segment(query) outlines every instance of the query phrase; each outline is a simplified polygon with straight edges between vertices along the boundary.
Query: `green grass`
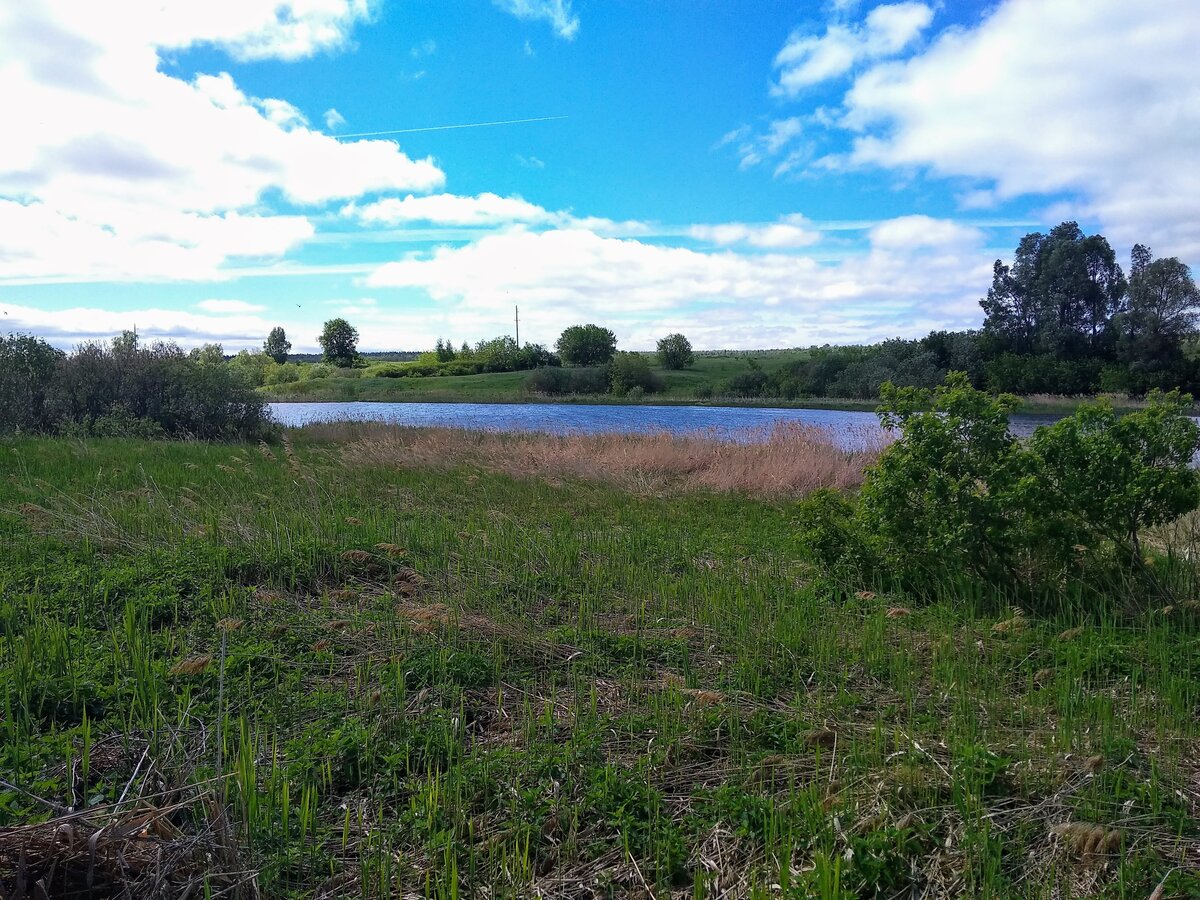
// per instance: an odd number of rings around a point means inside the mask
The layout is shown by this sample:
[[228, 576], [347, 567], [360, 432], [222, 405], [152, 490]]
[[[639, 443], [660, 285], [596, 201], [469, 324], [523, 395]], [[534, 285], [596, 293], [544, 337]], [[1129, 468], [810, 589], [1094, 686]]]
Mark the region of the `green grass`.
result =
[[[1165, 877], [1167, 896], [1197, 896], [1200, 634], [1195, 619], [1068, 608], [997, 631], [1013, 614], [1003, 599], [965, 592], [890, 618], [910, 601], [831, 584], [797, 551], [795, 505], [725, 495], [639, 496], [594, 483], [519, 481], [482, 472], [346, 468], [338, 447], [299, 436], [286, 448], [19, 439], [0, 444], [0, 697], [0, 826], [32, 825], [75, 807], [93, 825], [153, 814], [168, 835], [202, 836], [223, 853], [204, 865], [210, 896], [229, 890], [234, 871], [255, 871], [261, 896], [629, 896], [882, 897], [915, 896], [1145, 898]], [[1097, 824], [1118, 837], [1098, 854], [1053, 827], [1071, 822]], [[0, 831], [0, 880], [11, 883]]]

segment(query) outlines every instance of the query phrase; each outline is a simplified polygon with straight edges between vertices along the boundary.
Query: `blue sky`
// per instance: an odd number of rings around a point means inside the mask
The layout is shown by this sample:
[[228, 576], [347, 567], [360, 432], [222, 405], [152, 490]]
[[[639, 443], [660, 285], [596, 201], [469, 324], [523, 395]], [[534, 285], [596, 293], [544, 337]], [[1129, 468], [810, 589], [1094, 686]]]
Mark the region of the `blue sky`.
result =
[[[1136, 239], [1192, 263], [1200, 250], [1198, 166], [1200, 78], [1193, 60], [1200, 14], [1185, 0], [1159, 0], [1137, 11], [1116, 0], [870, 3], [527, 0], [223, 0], [202, 5], [131, 0], [128, 19], [80, 12], [66, 0], [0, 12], [0, 90], [16, 100], [17, 137], [0, 143], [0, 306], [9, 329], [34, 331], [65, 347], [127, 327], [189, 345], [219, 340], [229, 351], [260, 344], [268, 328], [282, 323], [298, 349], [311, 349], [323, 319], [342, 314], [360, 327], [363, 349], [417, 349], [441, 336], [472, 341], [508, 331], [513, 304], [522, 305], [522, 338], [551, 344], [563, 326], [583, 320], [609, 324], [625, 347], [646, 348], [667, 331], [682, 330], [704, 348], [854, 343], [976, 325], [993, 258], [1008, 255], [1021, 234], [1071, 218], [1108, 235], [1122, 257]], [[343, 135], [546, 117], [544, 121], [355, 138]]]

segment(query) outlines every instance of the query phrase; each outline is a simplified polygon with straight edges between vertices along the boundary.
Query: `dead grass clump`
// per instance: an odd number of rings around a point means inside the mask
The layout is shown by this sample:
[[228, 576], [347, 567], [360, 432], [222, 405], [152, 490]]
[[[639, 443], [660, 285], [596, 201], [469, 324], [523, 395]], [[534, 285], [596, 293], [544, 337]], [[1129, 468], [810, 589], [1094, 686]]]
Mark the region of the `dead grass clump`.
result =
[[[144, 802], [102, 825], [75, 813], [35, 825], [0, 829], [0, 897], [154, 897], [223, 896], [247, 900], [258, 896], [254, 875], [240, 862], [230, 827], [220, 807], [214, 802], [181, 803], [159, 808]], [[173, 822], [189, 818], [180, 814], [184, 807], [196, 807], [191, 817], [199, 828], [186, 832]]]
[[192, 656], [179, 662], [169, 670], [171, 675], [183, 675], [192, 676], [201, 673], [212, 663], [213, 659], [212, 654], [201, 654]]
[[865, 431], [848, 439], [825, 428], [784, 421], [767, 430], [751, 431], [736, 440], [710, 433], [582, 434], [509, 433], [445, 428], [403, 428], [380, 423], [372, 427], [357, 425], [347, 436], [352, 437], [343, 454], [348, 464], [441, 468], [472, 465], [515, 477], [574, 478], [605, 481], [640, 490], [675, 488], [745, 493], [763, 496], [798, 496], [819, 488], [849, 489], [861, 484], [865, 467], [875, 461], [888, 439]]
[[1122, 839], [1121, 831], [1101, 825], [1079, 822], [1068, 822], [1053, 827], [1050, 832], [1060, 839], [1069, 850], [1087, 862], [1101, 856], [1112, 856], [1120, 850]]

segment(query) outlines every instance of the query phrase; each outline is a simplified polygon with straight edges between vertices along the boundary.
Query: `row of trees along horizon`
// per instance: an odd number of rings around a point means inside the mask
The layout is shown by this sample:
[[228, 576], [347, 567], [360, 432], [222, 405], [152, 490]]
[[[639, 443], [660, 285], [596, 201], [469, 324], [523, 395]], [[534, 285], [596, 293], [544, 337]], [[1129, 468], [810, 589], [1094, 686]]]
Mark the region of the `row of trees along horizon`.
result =
[[[1175, 257], [1154, 259], [1148, 247], [1134, 245], [1127, 275], [1104, 235], [1085, 235], [1075, 222], [1066, 222], [1045, 233], [1030, 233], [1020, 241], [1011, 264], [995, 263], [991, 287], [980, 303], [986, 316], [979, 330], [937, 331], [917, 340], [894, 339], [868, 346], [830, 346], [746, 355], [746, 368], [718, 383], [699, 382], [695, 396], [798, 399], [807, 397], [878, 398], [884, 383], [924, 389], [942, 383], [949, 372], [963, 372], [972, 386], [994, 392], [1071, 395], [1119, 393], [1141, 396], [1154, 389], [1200, 391], [1200, 292], [1188, 266]], [[270, 428], [259, 387], [327, 377], [342, 372], [399, 379], [531, 370], [525, 389], [547, 395], [611, 393], [624, 396], [654, 393], [665, 385], [647, 353], [618, 352], [615, 333], [599, 324], [574, 325], [563, 331], [553, 349], [503, 336], [457, 347], [440, 338], [432, 351], [370, 364], [358, 350], [359, 332], [347, 320], [327, 321], [320, 336], [321, 361], [299, 366], [283, 327], [273, 328], [260, 352], [243, 351], [230, 359], [216, 343], [186, 352], [171, 343], [140, 344], [135, 334], [125, 333], [109, 343], [88, 342], [68, 354], [31, 335], [0, 336], [0, 430], [111, 432], [207, 437], [256, 436]], [[671, 334], [658, 342], [657, 361], [662, 370], [691, 368], [698, 354], [683, 334]]]
[[[1030, 233], [1020, 241], [1011, 264], [995, 261], [992, 285], [980, 303], [986, 316], [980, 330], [937, 331], [917, 340], [892, 339], [871, 346], [816, 346], [767, 371], [756, 360], [779, 352], [745, 353], [748, 368], [718, 385], [703, 385], [701, 393], [792, 399], [811, 397], [877, 398], [885, 381], [901, 386], [933, 387], [951, 371], [965, 371], [973, 386], [1001, 393], [1076, 395], [1119, 393], [1141, 396], [1151, 390], [1179, 388], [1194, 393], [1200, 388], [1200, 336], [1197, 331], [1200, 294], [1188, 266], [1176, 257], [1154, 259], [1149, 247], [1134, 245], [1127, 275], [1104, 235], [1085, 235], [1076, 222], [1064, 222], [1047, 233]], [[614, 333], [598, 325], [578, 325], [564, 331], [552, 352], [542, 344], [519, 345], [508, 335], [457, 348], [439, 337], [434, 350], [373, 371], [385, 377], [424, 377], [559, 367], [617, 367], [617, 372], [569, 375], [542, 373], [531, 374], [528, 388], [539, 393], [594, 393], [638, 387], [649, 393], [661, 388], [663, 380], [633, 360], [618, 355]], [[354, 349], [358, 333], [343, 319], [328, 322], [321, 338], [325, 362], [343, 366], [365, 364]], [[728, 355], [728, 351], [693, 351], [685, 336], [677, 333], [659, 341], [657, 356], [662, 369], [687, 368], [697, 355]], [[299, 371], [282, 376], [298, 380]]]

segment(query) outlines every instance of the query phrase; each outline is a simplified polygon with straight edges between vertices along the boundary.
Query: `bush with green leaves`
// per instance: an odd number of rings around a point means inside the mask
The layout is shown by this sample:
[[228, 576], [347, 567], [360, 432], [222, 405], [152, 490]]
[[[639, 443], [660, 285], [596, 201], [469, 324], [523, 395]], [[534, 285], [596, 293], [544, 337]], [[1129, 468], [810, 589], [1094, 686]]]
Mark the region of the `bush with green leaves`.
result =
[[64, 354], [43, 341], [28, 335], [0, 336], [0, 431], [46, 431], [47, 421], [47, 391]]
[[1079, 547], [1094, 549], [1089, 575], [1098, 577], [1102, 558], [1129, 571], [1143, 568], [1139, 535], [1146, 529], [1176, 519], [1200, 506], [1200, 478], [1191, 461], [1200, 443], [1200, 427], [1187, 415], [1191, 399], [1176, 393], [1152, 395], [1146, 408], [1119, 418], [1107, 404], [1088, 405], [1054, 425], [1040, 428], [1025, 442], [1011, 434], [1009, 418], [1019, 401], [1011, 395], [992, 396], [971, 387], [964, 373], [953, 373], [934, 391], [885, 385], [879, 414], [884, 427], [900, 434], [870, 470], [858, 498], [836, 501], [821, 494], [804, 502], [802, 542], [837, 575], [849, 570], [919, 592], [964, 578], [1040, 596], [1082, 573]]
[[613, 357], [609, 365], [610, 391], [617, 396], [625, 396], [632, 388], [641, 388], [644, 393], [654, 393], [662, 388], [662, 378], [652, 369], [649, 361], [644, 355], [633, 352], [620, 352]]
[[359, 362], [357, 347], [360, 332], [345, 319], [340, 317], [326, 321], [318, 338], [323, 354], [323, 361], [339, 368], [351, 368]]

